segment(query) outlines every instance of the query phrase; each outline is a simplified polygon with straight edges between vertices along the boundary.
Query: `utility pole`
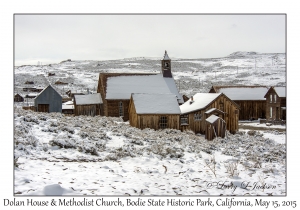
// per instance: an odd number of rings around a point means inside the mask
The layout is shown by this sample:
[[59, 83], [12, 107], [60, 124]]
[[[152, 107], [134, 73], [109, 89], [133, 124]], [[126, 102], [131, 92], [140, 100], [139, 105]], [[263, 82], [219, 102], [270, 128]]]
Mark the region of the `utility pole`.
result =
[[272, 67], [273, 65], [273, 56], [272, 58]]
[[237, 75], [238, 73], [238, 65], [237, 67]]
[[256, 69], [256, 56], [255, 58], [255, 71]]

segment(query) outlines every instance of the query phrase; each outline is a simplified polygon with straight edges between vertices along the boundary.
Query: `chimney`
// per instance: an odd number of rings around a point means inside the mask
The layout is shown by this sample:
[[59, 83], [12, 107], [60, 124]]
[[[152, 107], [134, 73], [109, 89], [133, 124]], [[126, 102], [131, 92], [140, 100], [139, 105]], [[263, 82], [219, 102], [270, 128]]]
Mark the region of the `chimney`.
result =
[[192, 95], [190, 99], [190, 104], [192, 104], [194, 102], [193, 97]]

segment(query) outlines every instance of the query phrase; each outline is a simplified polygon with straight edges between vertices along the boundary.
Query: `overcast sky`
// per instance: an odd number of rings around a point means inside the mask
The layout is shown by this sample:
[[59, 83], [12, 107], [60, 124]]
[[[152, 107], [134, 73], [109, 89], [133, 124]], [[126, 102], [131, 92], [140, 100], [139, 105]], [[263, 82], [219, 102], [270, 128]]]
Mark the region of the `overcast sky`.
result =
[[27, 15], [15, 14], [14, 18], [15, 38], [15, 65], [37, 64], [39, 60], [42, 64], [57, 63], [65, 59], [80, 60], [97, 60], [120, 59], [134, 57], [162, 57], [166, 49], [171, 58], [200, 58], [223, 57], [237, 51], [253, 51], [261, 53], [285, 53], [286, 36], [285, 15], [169, 15], [46, 15]]

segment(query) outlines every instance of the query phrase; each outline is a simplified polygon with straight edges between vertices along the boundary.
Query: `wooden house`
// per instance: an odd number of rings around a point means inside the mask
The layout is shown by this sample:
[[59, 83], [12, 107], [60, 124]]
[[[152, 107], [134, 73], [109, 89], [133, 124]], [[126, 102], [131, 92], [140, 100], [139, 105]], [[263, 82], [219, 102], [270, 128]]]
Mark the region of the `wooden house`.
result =
[[18, 92], [14, 97], [14, 102], [23, 102], [24, 100], [24, 99]]
[[174, 94], [153, 94], [133, 93], [131, 96], [129, 106], [129, 121], [131, 126], [136, 127], [141, 129], [148, 128], [155, 129], [155, 130], [168, 128], [173, 129], [180, 129], [180, 111], [178, 103], [177, 98]]
[[197, 133], [205, 134], [207, 125], [206, 119], [213, 115], [222, 118], [226, 123], [226, 128], [229, 132], [234, 134], [237, 130], [238, 132], [239, 106], [224, 94], [222, 93], [198, 93], [192, 97], [186, 102], [180, 106], [181, 112], [181, 130], [189, 129]]
[[55, 82], [56, 85], [67, 85], [69, 83], [63, 82], [58, 80], [58, 81]]
[[49, 76], [55, 76], [55, 73], [53, 73], [49, 72], [48, 75]]
[[184, 101], [185, 102], [189, 100], [189, 97], [185, 95], [182, 96]]
[[79, 95], [75, 95], [74, 98], [74, 112], [75, 116], [84, 115], [90, 116], [101, 115], [101, 112], [103, 109], [102, 103], [103, 104], [100, 93], [95, 93], [97, 94]]
[[265, 95], [264, 97], [266, 98], [266, 119], [269, 120], [286, 120], [286, 87], [271, 87]]
[[266, 101], [265, 97], [264, 97], [268, 90], [269, 89], [265, 86], [212, 86], [212, 87], [209, 92], [210, 93], [223, 93], [237, 104], [240, 108], [239, 116], [239, 120], [252, 120], [260, 118], [266, 118]]
[[226, 127], [226, 122], [221, 118], [215, 115], [212, 115], [206, 119], [206, 127], [205, 138], [208, 140], [213, 140], [215, 137], [219, 137], [223, 138], [225, 137]]
[[165, 51], [165, 55], [162, 61], [162, 68], [160, 74], [153, 74], [131, 73], [122, 73], [124, 74], [116, 73], [100, 73], [98, 85], [97, 92], [102, 94], [101, 95], [103, 103], [103, 112], [104, 116], [118, 117], [122, 117], [124, 121], [129, 121], [129, 111], [128, 113], [130, 98], [132, 93], [138, 93], [161, 94], [172, 94], [176, 95], [179, 104], [183, 104], [184, 102], [182, 97], [179, 93], [176, 86], [175, 82], [172, 76], [171, 69], [171, 61]]
[[47, 87], [36, 96], [34, 100], [34, 104], [36, 111], [41, 112], [62, 112], [62, 96], [50, 85], [47, 86]]
[[32, 86], [30, 87], [23, 87], [23, 91], [30, 92], [40, 92], [45, 88]]

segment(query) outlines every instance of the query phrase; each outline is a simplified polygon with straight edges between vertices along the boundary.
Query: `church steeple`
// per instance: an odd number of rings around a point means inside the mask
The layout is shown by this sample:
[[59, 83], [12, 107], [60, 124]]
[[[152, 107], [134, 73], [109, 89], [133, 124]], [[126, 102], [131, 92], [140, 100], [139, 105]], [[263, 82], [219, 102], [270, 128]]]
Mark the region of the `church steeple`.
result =
[[164, 58], [161, 60], [162, 70], [163, 77], [172, 77], [171, 68], [171, 60], [168, 55], [167, 52], [168, 51], [165, 51]]

